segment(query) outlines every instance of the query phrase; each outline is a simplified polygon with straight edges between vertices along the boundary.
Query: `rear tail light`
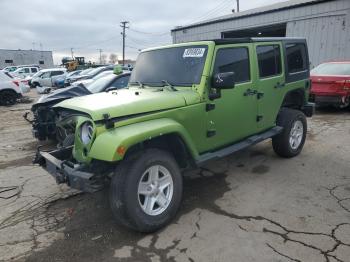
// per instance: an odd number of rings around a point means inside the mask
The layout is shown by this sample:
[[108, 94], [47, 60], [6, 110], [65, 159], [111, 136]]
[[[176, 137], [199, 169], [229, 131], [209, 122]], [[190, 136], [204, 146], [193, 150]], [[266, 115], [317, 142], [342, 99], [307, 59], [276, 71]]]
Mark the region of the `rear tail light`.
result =
[[19, 86], [19, 81], [18, 80], [14, 80], [13, 82], [18, 88]]
[[350, 90], [350, 80], [343, 80], [339, 81], [334, 82], [338, 84], [339, 84], [342, 89], [345, 90]]

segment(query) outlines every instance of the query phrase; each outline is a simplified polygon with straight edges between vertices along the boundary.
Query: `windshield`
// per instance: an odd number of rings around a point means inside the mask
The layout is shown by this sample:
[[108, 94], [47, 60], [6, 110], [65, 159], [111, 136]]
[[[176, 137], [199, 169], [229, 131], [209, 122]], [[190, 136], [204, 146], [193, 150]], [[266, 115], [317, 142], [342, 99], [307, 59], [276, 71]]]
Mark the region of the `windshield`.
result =
[[350, 75], [350, 63], [325, 63], [323, 64], [322, 64], [313, 69], [311, 72], [312, 75]]
[[109, 75], [102, 77], [98, 79], [93, 82], [88, 86], [86, 87], [89, 91], [93, 93], [97, 93], [103, 91], [107, 84], [111, 81], [117, 76], [113, 74], [109, 74]]
[[82, 71], [74, 71], [69, 73], [68, 72], [67, 77], [76, 76], [74, 75], [79, 75]]
[[101, 71], [103, 68], [101, 67], [97, 67], [99, 68], [96, 68], [87, 73], [87, 75], [93, 76], [94, 75]]
[[140, 83], [148, 85], [162, 85], [165, 79], [170, 85], [184, 86], [190, 86], [193, 84], [199, 84], [200, 82], [207, 54], [207, 46], [185, 46], [183, 47], [177, 47], [154, 50], [141, 53], [138, 58], [130, 79], [130, 83]]
[[93, 68], [89, 68], [84, 70], [78, 75], [86, 75], [93, 70]]
[[111, 70], [107, 70], [109, 71], [105, 71], [98, 74], [91, 79], [96, 80], [100, 78], [113, 73], [113, 71]]

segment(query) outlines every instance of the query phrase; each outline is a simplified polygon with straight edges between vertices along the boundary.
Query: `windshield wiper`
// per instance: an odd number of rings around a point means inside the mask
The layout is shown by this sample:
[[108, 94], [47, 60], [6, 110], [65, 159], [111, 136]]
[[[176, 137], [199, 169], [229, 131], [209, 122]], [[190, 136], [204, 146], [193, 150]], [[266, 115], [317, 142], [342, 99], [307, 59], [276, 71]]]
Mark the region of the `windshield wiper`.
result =
[[137, 84], [140, 88], [144, 88], [144, 83], [143, 83], [139, 81], [134, 81], [136, 82], [130, 82], [129, 84], [133, 85]]
[[166, 85], [163, 86], [167, 86], [171, 88], [171, 90], [176, 91], [177, 91], [177, 88], [176, 90], [172, 84], [171, 84], [166, 80], [161, 80], [162, 83]]

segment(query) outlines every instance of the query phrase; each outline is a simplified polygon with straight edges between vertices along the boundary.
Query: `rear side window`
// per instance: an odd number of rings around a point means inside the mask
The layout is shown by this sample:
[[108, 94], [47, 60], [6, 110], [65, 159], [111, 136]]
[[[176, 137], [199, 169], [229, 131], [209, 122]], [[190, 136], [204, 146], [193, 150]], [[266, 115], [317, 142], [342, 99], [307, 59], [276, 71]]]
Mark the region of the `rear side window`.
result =
[[260, 78], [272, 77], [273, 76], [280, 75], [282, 71], [280, 46], [278, 45], [266, 45], [262, 46], [257, 46], [257, 53], [259, 69], [259, 74]]
[[32, 73], [34, 73], [38, 72], [38, 69], [36, 68], [31, 68]]
[[30, 69], [28, 68], [24, 68], [23, 72], [26, 73], [30, 73]]
[[217, 53], [216, 58], [214, 69], [214, 74], [228, 72], [235, 72], [235, 82], [238, 83], [246, 82], [250, 80], [250, 70], [249, 53], [248, 48], [242, 47], [237, 48], [229, 48], [219, 49]]
[[306, 47], [304, 44], [298, 43], [296, 44], [287, 44], [286, 47], [287, 60], [288, 72], [289, 74], [301, 72], [307, 70], [307, 62], [306, 60], [307, 56]]
[[64, 74], [64, 72], [62, 71], [52, 71], [51, 74], [51, 76], [56, 76]]

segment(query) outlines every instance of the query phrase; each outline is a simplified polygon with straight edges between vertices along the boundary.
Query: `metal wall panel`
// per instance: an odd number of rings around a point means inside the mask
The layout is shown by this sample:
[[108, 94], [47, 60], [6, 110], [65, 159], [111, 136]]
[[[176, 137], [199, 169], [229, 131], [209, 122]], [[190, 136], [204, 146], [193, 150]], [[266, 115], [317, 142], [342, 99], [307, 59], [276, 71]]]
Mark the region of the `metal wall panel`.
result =
[[310, 60], [313, 66], [325, 61], [334, 60], [343, 60], [350, 59], [350, 0], [333, 0], [335, 1], [326, 2], [305, 6], [276, 11], [269, 13], [263, 13], [248, 17], [244, 17], [232, 20], [206, 25], [199, 25], [193, 28], [189, 28], [184, 31], [182, 30], [172, 32], [173, 42], [176, 43], [207, 39], [221, 38], [221, 32], [245, 29], [283, 23], [287, 23], [287, 36], [307, 37], [310, 55]]

